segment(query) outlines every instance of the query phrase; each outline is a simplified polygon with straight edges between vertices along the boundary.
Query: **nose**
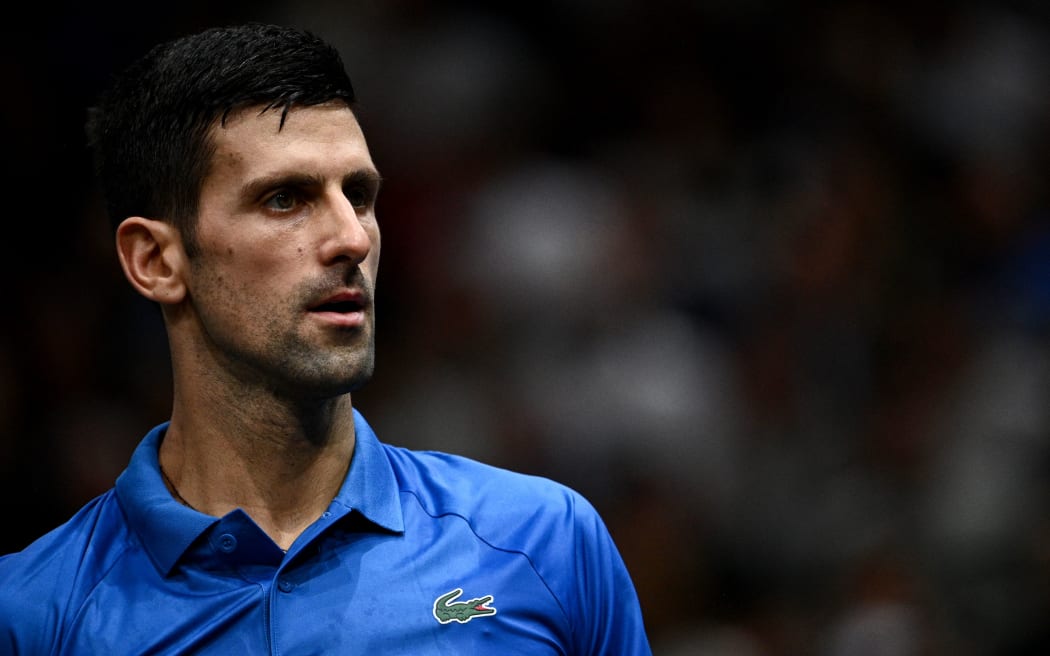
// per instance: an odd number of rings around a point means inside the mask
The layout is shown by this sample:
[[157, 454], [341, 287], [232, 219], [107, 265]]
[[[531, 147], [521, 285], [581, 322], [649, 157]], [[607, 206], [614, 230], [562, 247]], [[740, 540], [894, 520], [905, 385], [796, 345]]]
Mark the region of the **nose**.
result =
[[372, 233], [377, 230], [371, 207], [358, 209], [340, 191], [329, 194], [330, 201], [325, 204], [324, 228], [320, 253], [325, 264], [333, 264], [344, 260], [356, 265], [366, 259], [374, 246], [373, 241], [375, 237]]

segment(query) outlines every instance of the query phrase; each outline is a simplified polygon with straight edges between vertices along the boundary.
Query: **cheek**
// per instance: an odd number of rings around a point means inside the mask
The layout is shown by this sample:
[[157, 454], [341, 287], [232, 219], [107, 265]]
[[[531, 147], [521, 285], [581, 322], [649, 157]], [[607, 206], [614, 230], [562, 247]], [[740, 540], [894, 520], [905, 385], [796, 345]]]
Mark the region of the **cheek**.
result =
[[288, 259], [296, 260], [287, 253], [281, 258], [276, 247], [270, 246], [227, 243], [229, 244], [214, 244], [198, 256], [196, 269], [200, 283], [210, 286], [214, 292], [243, 299], [251, 297], [274, 295], [280, 282], [288, 277]]
[[366, 260], [361, 264], [365, 274], [372, 282], [374, 288], [376, 280], [377, 280], [380, 256], [380, 251], [378, 247], [373, 247]]
[[372, 244], [371, 255], [374, 257], [375, 261], [378, 261], [381, 249], [382, 243], [381, 234], [377, 226], [374, 233], [372, 236]]

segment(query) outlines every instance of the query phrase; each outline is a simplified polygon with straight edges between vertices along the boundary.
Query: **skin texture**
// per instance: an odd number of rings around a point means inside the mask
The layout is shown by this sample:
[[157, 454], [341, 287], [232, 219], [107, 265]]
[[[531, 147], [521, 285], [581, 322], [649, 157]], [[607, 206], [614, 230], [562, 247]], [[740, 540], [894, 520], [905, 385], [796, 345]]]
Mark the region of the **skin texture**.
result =
[[[128, 217], [117, 231], [118, 252], [127, 277], [139, 292], [162, 305], [171, 348], [175, 392], [171, 425], [161, 446], [160, 460], [177, 496], [199, 511], [220, 516], [240, 506], [284, 549], [326, 509], [347, 470], [354, 443], [350, 393], [371, 377], [374, 357], [374, 293], [381, 239], [374, 210], [380, 179], [353, 111], [337, 104], [292, 108], [281, 127], [279, 112], [251, 108], [235, 113], [211, 131], [216, 150], [200, 196], [198, 254], [190, 258], [170, 223], [143, 217]], [[352, 301], [344, 306], [324, 305], [329, 300]]]

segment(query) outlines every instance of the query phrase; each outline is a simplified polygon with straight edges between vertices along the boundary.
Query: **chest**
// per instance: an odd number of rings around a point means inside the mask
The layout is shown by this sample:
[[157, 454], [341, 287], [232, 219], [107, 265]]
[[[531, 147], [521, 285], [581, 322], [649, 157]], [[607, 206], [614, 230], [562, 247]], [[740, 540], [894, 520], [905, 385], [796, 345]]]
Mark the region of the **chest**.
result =
[[564, 611], [522, 553], [494, 548], [478, 539], [460, 519], [452, 517], [401, 534], [336, 532], [315, 541], [294, 559], [276, 564], [239, 561], [236, 551], [216, 556], [226, 559], [203, 567], [181, 566], [169, 576], [143, 576], [143, 570], [115, 571], [94, 590], [75, 618], [62, 653], [155, 654], [411, 654], [415, 656], [459, 654], [569, 654], [570, 628]]

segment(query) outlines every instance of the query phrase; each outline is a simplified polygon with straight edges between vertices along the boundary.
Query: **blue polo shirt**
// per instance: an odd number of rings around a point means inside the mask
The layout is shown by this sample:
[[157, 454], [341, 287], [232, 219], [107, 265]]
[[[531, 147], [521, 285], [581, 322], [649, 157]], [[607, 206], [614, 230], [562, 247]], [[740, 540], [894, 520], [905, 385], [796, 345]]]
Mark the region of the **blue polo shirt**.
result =
[[443, 453], [412, 451], [380, 443], [362, 416], [355, 411], [356, 447], [347, 478], [326, 512], [297, 539], [286, 554], [240, 509], [218, 519], [176, 503], [163, 484], [158, 465], [158, 451], [167, 423], [148, 432], [113, 488], [90, 502], [68, 521], [18, 553], [0, 557], [0, 654], [124, 655], [162, 654], [283, 655], [373, 654], [436, 655], [651, 655], [635, 590], [614, 543], [595, 509], [579, 494], [550, 480], [511, 472]]

